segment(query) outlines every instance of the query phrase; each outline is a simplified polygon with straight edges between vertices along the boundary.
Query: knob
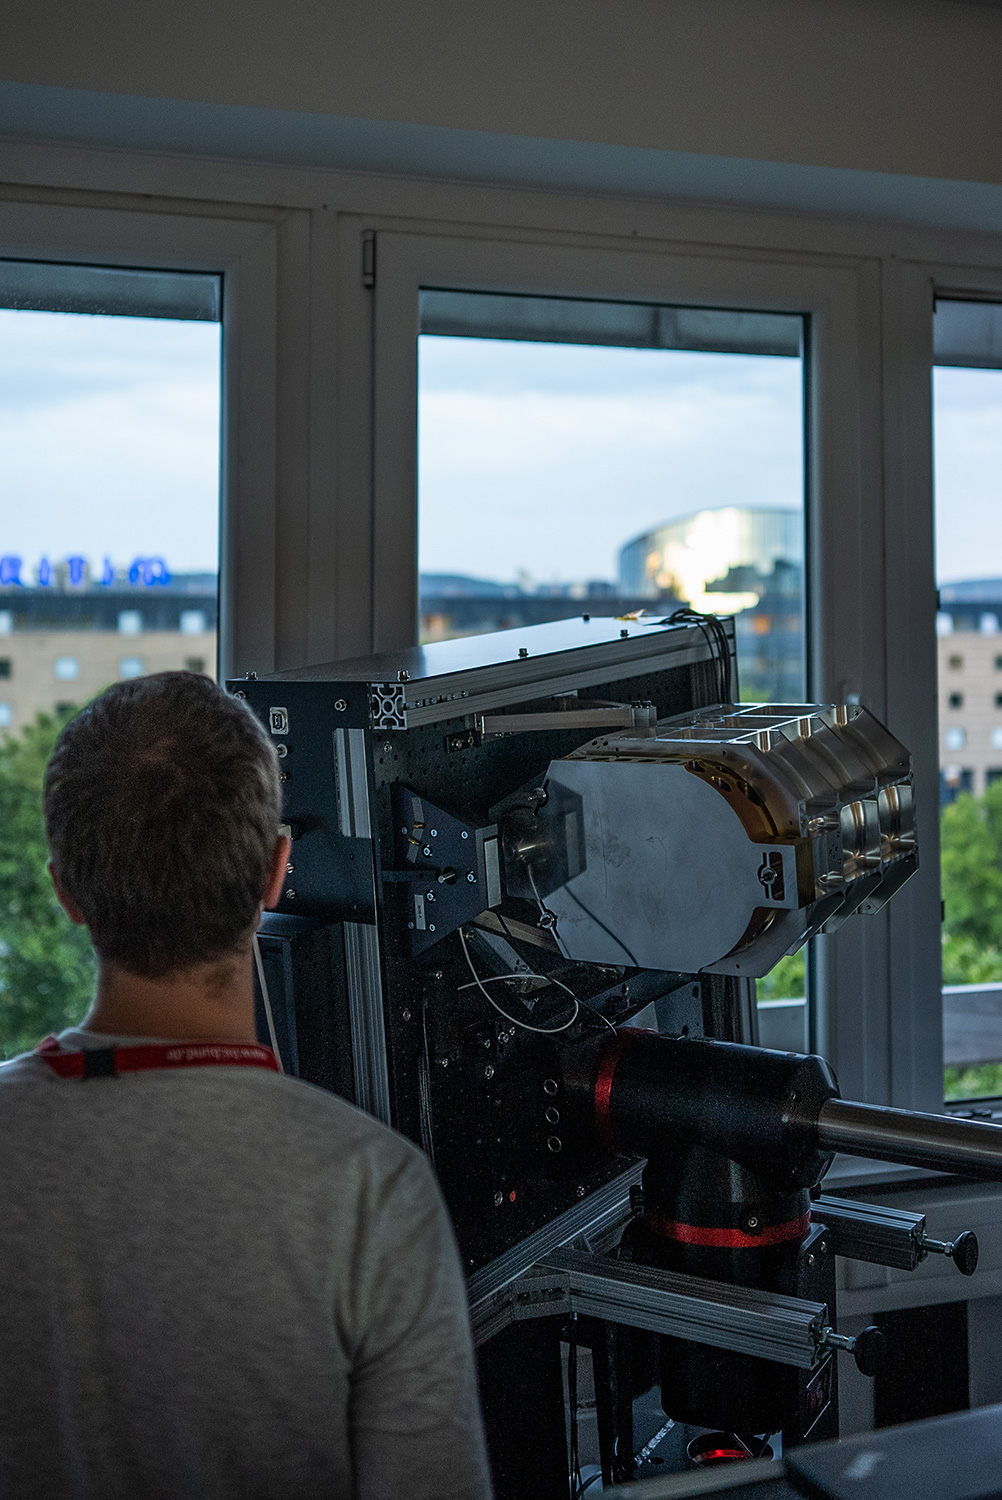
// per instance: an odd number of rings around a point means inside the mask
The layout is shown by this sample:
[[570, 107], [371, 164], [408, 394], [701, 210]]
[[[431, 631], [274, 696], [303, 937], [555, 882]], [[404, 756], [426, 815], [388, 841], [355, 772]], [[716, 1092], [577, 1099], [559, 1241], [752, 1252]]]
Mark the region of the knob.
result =
[[887, 1355], [887, 1338], [879, 1327], [872, 1324], [855, 1337], [851, 1351], [857, 1367], [861, 1374], [872, 1378], [882, 1371], [886, 1363]]

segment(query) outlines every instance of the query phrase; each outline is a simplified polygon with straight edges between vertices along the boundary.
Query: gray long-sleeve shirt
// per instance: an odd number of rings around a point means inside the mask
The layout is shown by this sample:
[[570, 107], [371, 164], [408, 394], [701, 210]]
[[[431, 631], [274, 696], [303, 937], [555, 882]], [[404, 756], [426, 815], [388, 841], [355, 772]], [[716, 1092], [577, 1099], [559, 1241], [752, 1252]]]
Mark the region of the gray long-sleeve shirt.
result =
[[[484, 1500], [489, 1495], [462, 1278], [449, 1222], [428, 1162], [409, 1143], [330, 1093], [250, 1066], [194, 1068], [79, 1080], [58, 1078], [42, 1059], [29, 1055], [0, 1066], [0, 1497], [28, 1500], [400, 1500]], [[67, 1050], [138, 1042], [70, 1030], [59, 1039]]]

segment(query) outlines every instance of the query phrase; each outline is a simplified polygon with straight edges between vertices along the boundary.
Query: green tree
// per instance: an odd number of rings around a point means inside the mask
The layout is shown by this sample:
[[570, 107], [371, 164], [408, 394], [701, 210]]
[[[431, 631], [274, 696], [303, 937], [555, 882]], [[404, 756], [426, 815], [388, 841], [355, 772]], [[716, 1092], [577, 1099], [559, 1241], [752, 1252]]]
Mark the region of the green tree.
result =
[[0, 747], [0, 1057], [9, 1057], [32, 1046], [45, 1035], [80, 1021], [90, 1003], [94, 982], [94, 959], [87, 932], [70, 921], [55, 898], [46, 868], [47, 851], [42, 810], [42, 790], [45, 768], [61, 727], [70, 715], [40, 715], [18, 735], [6, 735]]
[[982, 797], [963, 795], [943, 810], [941, 822], [941, 874], [944, 905], [943, 942], [943, 976], [945, 984], [984, 983], [1002, 980], [1002, 781], [988, 788]]

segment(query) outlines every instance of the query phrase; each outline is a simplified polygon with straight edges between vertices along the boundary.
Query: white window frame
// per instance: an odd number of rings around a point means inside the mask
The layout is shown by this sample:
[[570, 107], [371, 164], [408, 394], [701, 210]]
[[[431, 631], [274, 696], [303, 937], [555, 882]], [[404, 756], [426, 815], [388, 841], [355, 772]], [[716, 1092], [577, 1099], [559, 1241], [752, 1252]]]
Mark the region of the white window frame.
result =
[[[219, 214], [188, 215], [155, 207], [128, 209], [45, 203], [0, 201], [0, 257], [25, 260], [209, 272], [223, 277], [223, 379], [221, 439], [219, 672], [222, 676], [274, 669], [290, 649], [295, 658], [298, 644], [285, 639], [295, 634], [295, 605], [303, 597], [277, 541], [279, 508], [292, 512], [307, 456], [290, 447], [280, 455], [283, 395], [291, 406], [278, 378], [281, 363], [277, 326], [282, 270], [287, 280], [295, 278], [295, 265], [280, 266], [280, 228], [272, 211], [244, 219]], [[283, 583], [288, 582], [286, 610], [278, 607]]]
[[[811, 696], [843, 702], [855, 693], [908, 742], [889, 710], [884, 644], [889, 586], [882, 567], [885, 493], [879, 394], [881, 347], [875, 268], [864, 261], [701, 250], [672, 243], [596, 248], [464, 234], [378, 233], [374, 316], [372, 636], [377, 650], [413, 642], [417, 610], [417, 344], [419, 291], [426, 287], [549, 294], [802, 313], [809, 318], [808, 396], [806, 417], [808, 542], [809, 679]], [[848, 1096], [934, 1109], [942, 1103], [942, 1048], [909, 1046], [920, 1008], [937, 1019], [942, 1005], [936, 977], [930, 973], [921, 995], [912, 989], [904, 1006], [888, 959], [889, 945], [910, 946], [938, 919], [938, 897], [927, 879], [914, 881], [881, 915], [854, 921], [816, 945], [813, 1042], [836, 1066]], [[931, 787], [919, 787], [920, 807], [938, 805], [938, 769]], [[885, 1021], [900, 1010], [905, 1036], [896, 1036]]]

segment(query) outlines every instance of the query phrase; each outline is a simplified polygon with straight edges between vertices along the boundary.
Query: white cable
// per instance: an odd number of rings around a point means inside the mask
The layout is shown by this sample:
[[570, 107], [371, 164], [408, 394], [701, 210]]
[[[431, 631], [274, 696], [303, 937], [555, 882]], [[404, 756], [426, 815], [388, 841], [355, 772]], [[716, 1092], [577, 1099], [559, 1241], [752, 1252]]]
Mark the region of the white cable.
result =
[[569, 987], [553, 977], [529, 972], [514, 972], [510, 974], [489, 976], [479, 981], [468, 982], [457, 987], [459, 991], [475, 988], [482, 984], [518, 982], [520, 980], [538, 980], [561, 987], [585, 1009], [602, 1021], [615, 1035], [619, 1035], [616, 1026], [596, 1008], [578, 998]]
[[[575, 1009], [569, 1020], [556, 1027], [544, 1028], [528, 1024], [505, 1011], [493, 998], [488, 991], [484, 982], [477, 973], [472, 961], [463, 929], [459, 927], [458, 932], [464, 955], [474, 983], [492, 1007], [513, 1024], [523, 1029], [540, 1034], [552, 1034], [564, 1031], [576, 1022], [581, 1008], [580, 1003], [568, 986], [557, 980], [548, 980], [565, 990], [573, 998]], [[532, 976], [541, 978], [546, 976]]]
[[257, 973], [268, 1030], [271, 1048], [280, 1073], [285, 1072], [278, 1044], [269, 991], [267, 983], [257, 933], [253, 934], [253, 949]]

